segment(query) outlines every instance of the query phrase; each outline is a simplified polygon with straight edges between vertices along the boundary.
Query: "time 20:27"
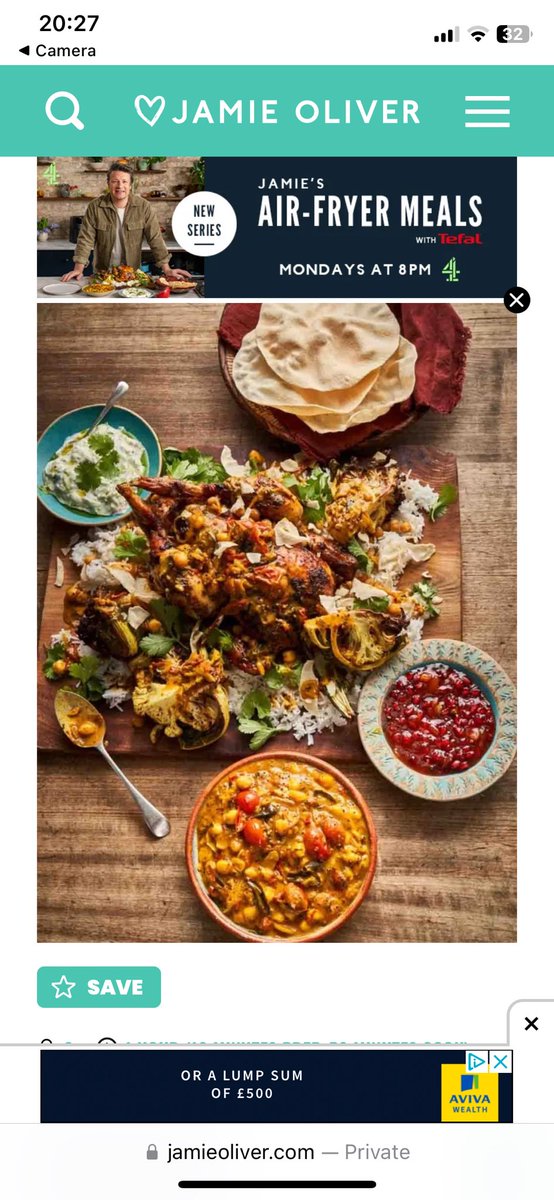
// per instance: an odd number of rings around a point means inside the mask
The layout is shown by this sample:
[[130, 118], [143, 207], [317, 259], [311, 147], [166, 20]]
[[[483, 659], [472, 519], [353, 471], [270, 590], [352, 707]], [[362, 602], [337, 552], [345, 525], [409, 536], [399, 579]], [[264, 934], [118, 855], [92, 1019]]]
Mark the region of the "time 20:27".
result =
[[76, 32], [93, 31], [99, 19], [99, 15], [86, 15], [78, 14], [72, 17], [67, 17], [59, 14], [54, 16], [44, 15], [40, 16], [40, 32], [47, 32], [51, 31], [62, 32], [67, 28]]

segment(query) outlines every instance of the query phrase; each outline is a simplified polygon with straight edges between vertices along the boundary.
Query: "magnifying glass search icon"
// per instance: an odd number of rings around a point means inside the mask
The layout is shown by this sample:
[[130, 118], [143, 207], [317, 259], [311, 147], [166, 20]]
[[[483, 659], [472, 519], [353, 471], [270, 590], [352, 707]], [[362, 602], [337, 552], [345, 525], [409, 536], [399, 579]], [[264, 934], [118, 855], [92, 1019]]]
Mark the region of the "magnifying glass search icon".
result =
[[[59, 91], [49, 96], [46, 102], [45, 109], [46, 115], [50, 121], [56, 125], [61, 126], [73, 125], [80, 131], [84, 129], [84, 125], [79, 116], [80, 107], [77, 98], [72, 93], [64, 91]], [[70, 101], [72, 105], [72, 110], [70, 115], [62, 118], [54, 115], [52, 111], [52, 106], [60, 99], [65, 99]]]

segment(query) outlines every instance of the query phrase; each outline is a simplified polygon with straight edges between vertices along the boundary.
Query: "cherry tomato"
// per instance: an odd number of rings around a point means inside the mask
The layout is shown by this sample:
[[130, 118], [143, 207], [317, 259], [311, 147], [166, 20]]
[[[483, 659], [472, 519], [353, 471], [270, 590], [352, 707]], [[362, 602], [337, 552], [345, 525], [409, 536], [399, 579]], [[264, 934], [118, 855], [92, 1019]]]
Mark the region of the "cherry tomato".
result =
[[334, 847], [343, 847], [345, 842], [345, 831], [340, 821], [330, 814], [325, 813], [319, 820], [320, 827], [323, 831], [328, 842]]
[[317, 861], [325, 861], [329, 856], [331, 852], [330, 848], [323, 830], [314, 823], [309, 823], [304, 832], [304, 843], [306, 851], [311, 857]]
[[260, 804], [260, 798], [257, 792], [253, 789], [244, 789], [239, 791], [236, 797], [236, 804], [242, 811], [248, 814], [252, 814], [256, 811]]
[[167, 287], [158, 290], [155, 298], [162, 299], [169, 298], [171, 295], [171, 291], [169, 287]]
[[262, 821], [251, 817], [246, 822], [242, 831], [245, 840], [248, 844], [261, 849], [265, 848], [267, 844], [267, 833]]

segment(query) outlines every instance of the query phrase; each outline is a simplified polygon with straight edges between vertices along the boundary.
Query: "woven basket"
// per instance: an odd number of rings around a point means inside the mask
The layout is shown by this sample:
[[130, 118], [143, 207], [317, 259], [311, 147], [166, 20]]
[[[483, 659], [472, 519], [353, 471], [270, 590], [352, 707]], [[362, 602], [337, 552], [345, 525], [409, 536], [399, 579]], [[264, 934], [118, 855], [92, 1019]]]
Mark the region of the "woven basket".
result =
[[[259, 424], [263, 426], [271, 435], [292, 444], [296, 445], [293, 433], [281, 422], [279, 410], [255, 404], [246, 399], [238, 389], [234, 381], [233, 368], [237, 351], [221, 338], [219, 338], [219, 359], [222, 375], [229, 390], [238, 404]], [[357, 450], [370, 451], [382, 443], [388, 444], [391, 438], [422, 415], [423, 409], [414, 409], [412, 412], [399, 416], [398, 424], [384, 432], [378, 431], [368, 437], [363, 435], [355, 445]]]

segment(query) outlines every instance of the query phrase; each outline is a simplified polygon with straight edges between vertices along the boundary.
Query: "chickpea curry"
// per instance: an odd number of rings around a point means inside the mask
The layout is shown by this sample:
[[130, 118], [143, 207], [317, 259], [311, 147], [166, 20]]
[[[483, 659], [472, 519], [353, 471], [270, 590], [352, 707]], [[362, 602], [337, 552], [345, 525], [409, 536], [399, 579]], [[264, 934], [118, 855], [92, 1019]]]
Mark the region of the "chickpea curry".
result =
[[56, 716], [65, 734], [73, 743], [81, 748], [90, 748], [95, 747], [102, 741], [105, 734], [105, 722], [99, 711], [87, 700], [76, 692], [68, 689], [60, 689], [57, 694], [55, 704]]
[[256, 934], [270, 938], [302, 937], [334, 922], [353, 903], [361, 889], [370, 861], [370, 835], [363, 811], [332, 773], [293, 759], [275, 757], [249, 763], [247, 768], [226, 776], [208, 795], [197, 820], [198, 870], [209, 895], [228, 919]]

